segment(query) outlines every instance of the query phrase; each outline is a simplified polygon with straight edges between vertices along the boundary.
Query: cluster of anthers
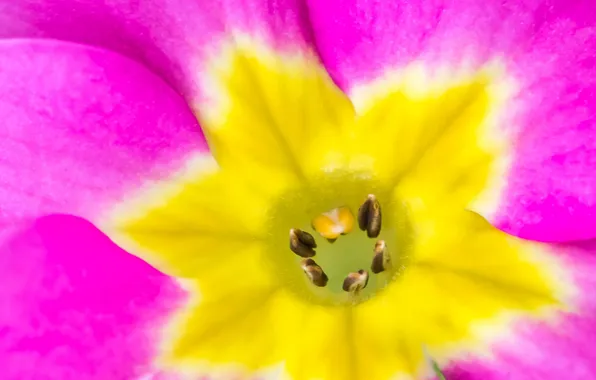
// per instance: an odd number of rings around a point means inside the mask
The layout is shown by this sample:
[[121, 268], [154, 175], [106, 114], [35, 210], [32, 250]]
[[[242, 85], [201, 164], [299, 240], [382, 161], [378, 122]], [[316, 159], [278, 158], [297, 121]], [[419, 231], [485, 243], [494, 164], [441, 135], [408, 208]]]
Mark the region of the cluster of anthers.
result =
[[[315, 286], [325, 287], [329, 279], [322, 267], [318, 265], [313, 258], [316, 254], [317, 242], [310, 233], [293, 227], [290, 231], [290, 250], [302, 258], [301, 265], [304, 272]], [[376, 239], [381, 232], [382, 218], [380, 203], [373, 194], [369, 194], [366, 200], [359, 208], [357, 217], [359, 229], [366, 232], [369, 239]], [[323, 223], [315, 218], [311, 227], [330, 243], [334, 243], [338, 238], [352, 231], [352, 223], [340, 223], [343, 213], [349, 221], [353, 217], [349, 209], [342, 207], [323, 214], [322, 219], [338, 222], [331, 224], [331, 228], [324, 228]], [[385, 240], [377, 240], [374, 245], [370, 269], [375, 275], [388, 269], [391, 264], [391, 260]], [[356, 295], [367, 286], [369, 278], [369, 271], [362, 269], [347, 274], [343, 282], [342, 290]]]

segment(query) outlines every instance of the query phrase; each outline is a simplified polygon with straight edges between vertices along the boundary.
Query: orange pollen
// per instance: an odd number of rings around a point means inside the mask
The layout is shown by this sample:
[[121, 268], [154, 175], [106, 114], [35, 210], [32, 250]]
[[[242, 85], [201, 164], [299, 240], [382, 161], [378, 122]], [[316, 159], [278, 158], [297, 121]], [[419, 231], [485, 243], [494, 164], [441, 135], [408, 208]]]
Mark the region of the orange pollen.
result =
[[352, 231], [355, 221], [354, 216], [348, 207], [339, 207], [319, 215], [312, 220], [312, 228], [316, 231], [324, 238], [332, 240], [336, 239], [341, 235], [345, 235]]

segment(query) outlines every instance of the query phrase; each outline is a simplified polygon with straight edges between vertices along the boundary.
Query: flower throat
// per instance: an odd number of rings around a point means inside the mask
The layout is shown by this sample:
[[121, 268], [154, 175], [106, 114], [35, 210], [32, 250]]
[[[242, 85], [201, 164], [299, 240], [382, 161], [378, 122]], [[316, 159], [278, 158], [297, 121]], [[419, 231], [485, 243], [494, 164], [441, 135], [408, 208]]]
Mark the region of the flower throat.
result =
[[404, 205], [397, 201], [391, 191], [374, 181], [353, 176], [327, 175], [320, 180], [280, 197], [280, 202], [271, 209], [269, 249], [274, 267], [281, 280], [293, 291], [315, 303], [340, 305], [360, 303], [374, 295], [399, 276], [408, 263], [411, 233]]

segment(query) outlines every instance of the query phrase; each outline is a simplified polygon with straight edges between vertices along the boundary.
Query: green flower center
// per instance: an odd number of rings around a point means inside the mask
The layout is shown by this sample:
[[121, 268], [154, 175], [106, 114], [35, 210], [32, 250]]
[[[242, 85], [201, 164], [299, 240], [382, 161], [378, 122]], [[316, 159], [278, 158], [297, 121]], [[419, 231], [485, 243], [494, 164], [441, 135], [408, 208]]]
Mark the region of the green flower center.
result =
[[[267, 253], [273, 264], [273, 269], [287, 287], [314, 303], [330, 305], [340, 305], [363, 302], [381, 291], [404, 271], [410, 259], [412, 234], [406, 206], [395, 198], [392, 188], [372, 179], [353, 173], [335, 173], [321, 176], [317, 181], [310, 182], [279, 197], [279, 202], [270, 208], [267, 245]], [[352, 218], [353, 228], [333, 238], [326, 237], [325, 232], [316, 228], [312, 220], [326, 213], [333, 215], [333, 210], [341, 209]], [[358, 210], [365, 207], [371, 193], [380, 207], [380, 230], [377, 236], [369, 237], [367, 231], [359, 229]], [[290, 231], [296, 231], [315, 241], [316, 247], [307, 241], [300, 243], [304, 251], [293, 252]], [[352, 291], [345, 288], [356, 281], [361, 284], [352, 284]]]

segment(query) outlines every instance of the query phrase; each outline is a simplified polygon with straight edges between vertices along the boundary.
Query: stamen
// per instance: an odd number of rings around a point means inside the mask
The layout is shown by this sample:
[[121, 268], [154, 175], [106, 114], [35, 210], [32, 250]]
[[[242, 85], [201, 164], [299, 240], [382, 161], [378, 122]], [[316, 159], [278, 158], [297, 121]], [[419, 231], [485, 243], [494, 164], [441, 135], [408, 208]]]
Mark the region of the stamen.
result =
[[290, 249], [296, 254], [302, 257], [306, 258], [315, 256], [316, 253], [314, 249], [317, 245], [315, 240], [313, 236], [306, 232], [299, 229], [290, 229]]
[[374, 250], [374, 255], [373, 260], [371, 266], [371, 271], [375, 274], [381, 273], [389, 267], [391, 263], [391, 258], [390, 256], [384, 240], [380, 240], [376, 242]]
[[301, 263], [302, 268], [305, 273], [309, 278], [314, 285], [320, 287], [325, 287], [329, 279], [322, 269], [313, 259], [308, 258], [302, 260]]
[[354, 224], [354, 217], [349, 208], [344, 206], [345, 207], [339, 207], [319, 215], [312, 220], [312, 228], [316, 231], [323, 237], [327, 239], [331, 243], [335, 241], [340, 235], [344, 235], [352, 231]]
[[351, 293], [356, 294], [367, 286], [369, 276], [367, 271], [361, 269], [357, 272], [353, 272], [348, 275], [344, 280], [343, 285], [343, 290]]
[[362, 204], [358, 211], [358, 221], [359, 227], [362, 231], [366, 230], [368, 238], [376, 238], [380, 234], [382, 218], [381, 213], [381, 209], [380, 204], [376, 198], [373, 194], [369, 194], [366, 201]]

